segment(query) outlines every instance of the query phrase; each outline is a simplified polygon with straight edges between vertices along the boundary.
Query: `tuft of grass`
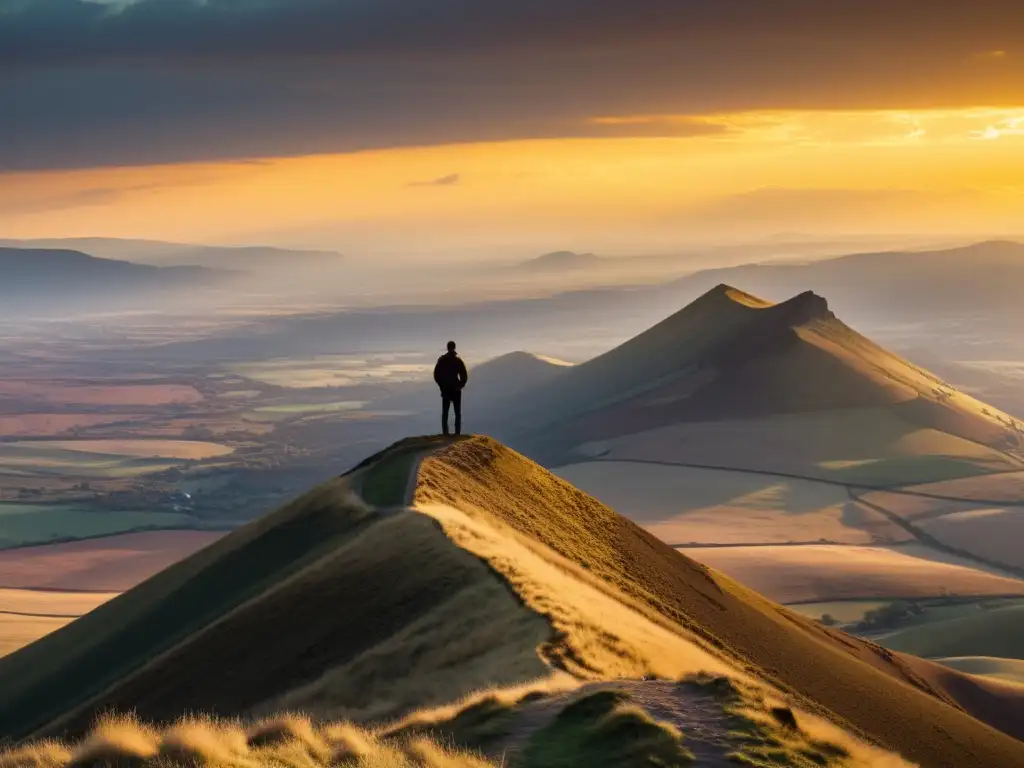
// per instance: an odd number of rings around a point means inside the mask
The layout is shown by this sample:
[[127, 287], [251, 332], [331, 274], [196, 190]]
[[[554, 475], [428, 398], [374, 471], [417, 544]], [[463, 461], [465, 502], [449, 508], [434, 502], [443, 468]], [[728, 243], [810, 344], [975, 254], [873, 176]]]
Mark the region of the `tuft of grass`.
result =
[[424, 736], [389, 738], [347, 723], [335, 723], [319, 727], [302, 715], [284, 714], [245, 726], [238, 722], [187, 716], [160, 732], [130, 717], [106, 717], [79, 743], [70, 745], [49, 741], [0, 750], [0, 768], [495, 768], [491, 763], [467, 751], [450, 749]]
[[45, 741], [14, 748], [6, 752], [0, 753], [0, 768], [61, 768], [69, 763], [72, 755], [71, 750], [61, 743], [54, 741]]
[[245, 733], [247, 745], [250, 749], [270, 751], [284, 749], [299, 750], [315, 760], [328, 761], [335, 755], [335, 751], [323, 734], [318, 733], [309, 717], [299, 714], [283, 714], [278, 716], [260, 721], [249, 727]]
[[96, 725], [92, 732], [79, 744], [73, 748], [67, 766], [74, 768], [140, 768], [157, 755], [159, 750], [159, 735], [152, 729], [140, 723], [133, 717], [104, 716]]
[[573, 768], [584, 765], [590, 768], [616, 768], [629, 765], [646, 765], [674, 768], [691, 765], [694, 756], [684, 747], [682, 735], [675, 729], [652, 719], [645, 711], [628, 703], [628, 696], [618, 691], [603, 690], [579, 699], [565, 707], [551, 723], [532, 736], [521, 759], [522, 768]]

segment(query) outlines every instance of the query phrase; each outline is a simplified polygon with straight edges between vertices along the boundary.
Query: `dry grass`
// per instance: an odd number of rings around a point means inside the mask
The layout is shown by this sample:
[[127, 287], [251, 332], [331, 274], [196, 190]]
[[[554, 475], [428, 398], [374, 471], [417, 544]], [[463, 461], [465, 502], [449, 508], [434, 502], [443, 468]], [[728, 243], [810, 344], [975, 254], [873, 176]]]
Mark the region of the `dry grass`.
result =
[[267, 768], [451, 768], [487, 768], [493, 764], [470, 753], [445, 747], [422, 737], [411, 739], [393, 738], [343, 722], [317, 727], [305, 715], [281, 715], [251, 724], [200, 717], [186, 717], [160, 731], [131, 717], [107, 717], [98, 722], [89, 734], [79, 742], [70, 744], [49, 741], [12, 748], [0, 753], [0, 768]]
[[485, 438], [472, 438], [440, 450], [421, 463], [416, 500], [428, 514], [435, 515], [458, 544], [483, 557], [506, 578], [533, 609], [545, 613], [560, 630], [559, 645], [547, 648], [548, 657], [579, 674], [635, 676], [642, 671], [664, 674], [674, 665], [681, 674], [698, 670], [710, 659], [709, 670], [737, 664], [799, 696], [805, 704], [829, 713], [848, 730], [869, 734], [878, 743], [924, 764], [946, 764], [955, 757], [979, 764], [1012, 764], [1024, 759], [1024, 747], [937, 700], [927, 685], [874, 646], [837, 633], [788, 612], [732, 580], [683, 557], [601, 504], [515, 453]]

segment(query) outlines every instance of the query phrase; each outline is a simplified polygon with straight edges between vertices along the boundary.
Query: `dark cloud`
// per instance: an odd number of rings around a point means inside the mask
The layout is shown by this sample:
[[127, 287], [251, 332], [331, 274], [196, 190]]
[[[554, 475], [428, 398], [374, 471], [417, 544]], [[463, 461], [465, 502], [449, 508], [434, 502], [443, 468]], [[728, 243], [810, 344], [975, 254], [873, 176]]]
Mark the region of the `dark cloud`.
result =
[[210, 0], [144, 0], [120, 6], [83, 0], [0, 0], [0, 104], [15, 108], [0, 110], [0, 170], [267, 156], [467, 140], [664, 133], [698, 134], [721, 129], [702, 124], [599, 125], [588, 120], [597, 115], [661, 112], [698, 115], [709, 110], [761, 107], [911, 106], [1004, 103], [1024, 91], [1024, 6], [1004, 0], [939, 0], [929, 3], [720, 0]]
[[415, 181], [408, 184], [409, 187], [444, 187], [455, 186], [461, 183], [461, 174], [455, 173], [427, 181]]

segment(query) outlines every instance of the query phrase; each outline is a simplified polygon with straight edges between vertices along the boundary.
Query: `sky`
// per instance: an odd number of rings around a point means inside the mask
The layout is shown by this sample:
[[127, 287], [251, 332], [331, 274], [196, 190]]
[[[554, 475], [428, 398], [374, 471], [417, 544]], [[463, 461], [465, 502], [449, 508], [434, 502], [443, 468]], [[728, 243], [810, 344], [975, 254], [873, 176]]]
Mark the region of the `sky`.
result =
[[987, 236], [1024, 233], [1024, 7], [1009, 0], [902, 2], [818, 0], [268, 0], [0, 0], [0, 125], [0, 237], [102, 236], [329, 247], [355, 253], [478, 254], [568, 248], [615, 252], [662, 251], [684, 244], [799, 234], [925, 233]]

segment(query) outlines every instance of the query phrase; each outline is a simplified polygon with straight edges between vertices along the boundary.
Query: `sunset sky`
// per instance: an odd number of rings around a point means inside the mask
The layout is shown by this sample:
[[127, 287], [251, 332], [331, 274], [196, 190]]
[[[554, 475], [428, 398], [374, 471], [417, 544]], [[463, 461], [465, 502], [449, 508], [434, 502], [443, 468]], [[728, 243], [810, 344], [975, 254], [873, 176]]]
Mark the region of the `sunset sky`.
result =
[[121, 236], [332, 247], [355, 252], [503, 247], [665, 250], [681, 243], [796, 233], [1024, 234], [1024, 5], [1006, 1], [906, 3], [791, 0], [518, 0], [135, 0], [0, 0], [0, 237]]

